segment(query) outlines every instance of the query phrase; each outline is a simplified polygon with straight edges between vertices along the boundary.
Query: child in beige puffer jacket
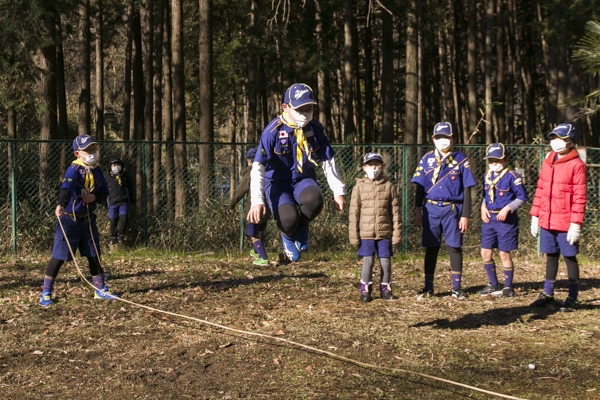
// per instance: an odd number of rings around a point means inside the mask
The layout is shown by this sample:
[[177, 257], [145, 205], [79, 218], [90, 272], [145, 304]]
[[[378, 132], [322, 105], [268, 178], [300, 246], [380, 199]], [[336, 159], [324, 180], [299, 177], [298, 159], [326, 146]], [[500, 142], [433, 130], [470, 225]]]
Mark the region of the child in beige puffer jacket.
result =
[[363, 257], [360, 300], [364, 302], [371, 301], [373, 265], [375, 252], [379, 257], [381, 269], [380, 287], [381, 291], [381, 298], [388, 300], [394, 299], [390, 286], [391, 278], [391, 263], [390, 259], [393, 254], [393, 245], [398, 244], [400, 240], [401, 221], [398, 195], [396, 189], [392, 183], [386, 179], [383, 173], [383, 159], [379, 153], [368, 153], [363, 157], [362, 169], [367, 175], [362, 178], [357, 178], [351, 197], [349, 217], [349, 237], [351, 245], [358, 248], [358, 256]]

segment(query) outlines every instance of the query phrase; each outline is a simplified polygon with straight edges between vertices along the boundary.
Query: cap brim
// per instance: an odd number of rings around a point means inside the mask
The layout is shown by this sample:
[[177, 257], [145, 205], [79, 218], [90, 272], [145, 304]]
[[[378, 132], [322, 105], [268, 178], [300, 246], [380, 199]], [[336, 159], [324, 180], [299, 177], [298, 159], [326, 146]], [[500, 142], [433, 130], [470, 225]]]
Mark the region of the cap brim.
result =
[[90, 143], [84, 147], [79, 147], [78, 146], [77, 151], [82, 150], [84, 150], [88, 148], [93, 145], [97, 145], [99, 143], [95, 142], [92, 142]]
[[312, 105], [317, 105], [317, 102], [315, 101], [307, 101], [301, 104], [295, 106], [290, 103], [291, 104], [287, 104], [294, 110], [303, 106], [311, 104]]

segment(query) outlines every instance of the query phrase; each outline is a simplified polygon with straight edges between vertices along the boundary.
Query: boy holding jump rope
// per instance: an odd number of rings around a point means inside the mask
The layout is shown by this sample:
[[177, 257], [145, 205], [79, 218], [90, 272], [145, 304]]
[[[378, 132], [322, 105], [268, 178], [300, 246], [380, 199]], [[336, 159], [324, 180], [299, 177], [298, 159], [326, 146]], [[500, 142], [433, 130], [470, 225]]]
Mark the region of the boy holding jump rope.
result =
[[107, 185], [102, 172], [97, 166], [98, 158], [98, 146], [89, 135], [80, 135], [73, 140], [73, 149], [76, 159], [66, 170], [58, 198], [55, 214], [58, 219], [55, 231], [52, 256], [46, 268], [42, 292], [40, 296], [40, 306], [47, 307], [53, 304], [52, 293], [55, 280], [63, 263], [72, 259], [69, 247], [75, 252], [78, 248], [81, 255], [87, 257], [95, 291], [94, 298], [110, 300], [118, 297], [109, 291], [104, 280], [104, 272], [99, 261], [99, 254], [100, 248], [98, 231], [96, 223], [96, 215], [92, 212], [96, 209], [96, 204], [105, 202], [109, 194]]

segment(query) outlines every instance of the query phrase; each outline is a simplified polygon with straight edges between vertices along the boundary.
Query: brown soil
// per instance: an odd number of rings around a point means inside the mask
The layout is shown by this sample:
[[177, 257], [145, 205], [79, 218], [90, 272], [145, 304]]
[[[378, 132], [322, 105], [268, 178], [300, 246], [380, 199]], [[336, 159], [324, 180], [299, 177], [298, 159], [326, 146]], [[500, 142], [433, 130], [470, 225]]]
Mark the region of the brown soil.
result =
[[[148, 306], [244, 330], [283, 338], [366, 363], [418, 372], [516, 397], [532, 399], [600, 399], [600, 349], [598, 328], [600, 300], [600, 265], [588, 261], [582, 262], [581, 308], [572, 313], [560, 313], [558, 303], [536, 310], [527, 306], [539, 293], [544, 272], [542, 257], [517, 257], [516, 298], [504, 299], [475, 296], [475, 292], [487, 283], [480, 261], [474, 258], [465, 262], [464, 286], [472, 296], [460, 302], [449, 297], [450, 274], [447, 261], [440, 260], [436, 277], [437, 296], [419, 300], [414, 294], [422, 285], [420, 256], [396, 256], [393, 261], [396, 301], [375, 300], [365, 304], [358, 301], [359, 264], [354, 256], [306, 255], [300, 263], [266, 267], [253, 266], [248, 259], [218, 259], [199, 256], [139, 256], [134, 253], [107, 257], [105, 264], [111, 268], [110, 287], [125, 299]], [[406, 373], [365, 368], [287, 344], [223, 330], [208, 325], [114, 301], [94, 300], [92, 292], [78, 277], [73, 263], [66, 264], [58, 277], [54, 306], [42, 310], [37, 304], [47, 256], [4, 259], [0, 267], [0, 397], [10, 399], [58, 398], [63, 399], [231, 399], [244, 398], [303, 399], [356, 398], [431, 399], [494, 398], [476, 391]], [[556, 294], [560, 301], [566, 296], [566, 275], [562, 264]]]

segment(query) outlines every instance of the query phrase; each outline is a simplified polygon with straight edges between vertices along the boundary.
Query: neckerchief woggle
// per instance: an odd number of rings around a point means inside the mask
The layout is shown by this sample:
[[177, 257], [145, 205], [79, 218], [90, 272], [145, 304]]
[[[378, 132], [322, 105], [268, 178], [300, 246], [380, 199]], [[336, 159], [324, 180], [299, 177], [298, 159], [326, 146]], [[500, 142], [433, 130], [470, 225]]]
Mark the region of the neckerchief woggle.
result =
[[[436, 159], [436, 166], [433, 172], [432, 179], [432, 184], [436, 185], [435, 184], [439, 175], [439, 173], [444, 162], [447, 164], [458, 164], [457, 163], [450, 154], [452, 154], [450, 150], [445, 156], [436, 148], [434, 152]], [[450, 165], [451, 168], [454, 165]]]
[[507, 166], [505, 166], [503, 170], [499, 173], [497, 177], [492, 180], [491, 177], [493, 173], [493, 171], [489, 170], [486, 174], [485, 179], [485, 183], [490, 185], [488, 192], [489, 197], [491, 202], [493, 203], [494, 201], [494, 192], [496, 184], [500, 181], [500, 180], [508, 171], [509, 170]]
[[284, 111], [281, 116], [281, 120], [287, 125], [294, 129], [294, 135], [297, 141], [296, 158], [298, 166], [298, 171], [302, 173], [303, 158], [302, 151], [304, 151], [307, 155], [308, 160], [316, 166], [319, 164], [313, 160], [308, 146], [308, 142], [304, 133], [303, 129], [298, 127], [293, 121], [286, 111]]

